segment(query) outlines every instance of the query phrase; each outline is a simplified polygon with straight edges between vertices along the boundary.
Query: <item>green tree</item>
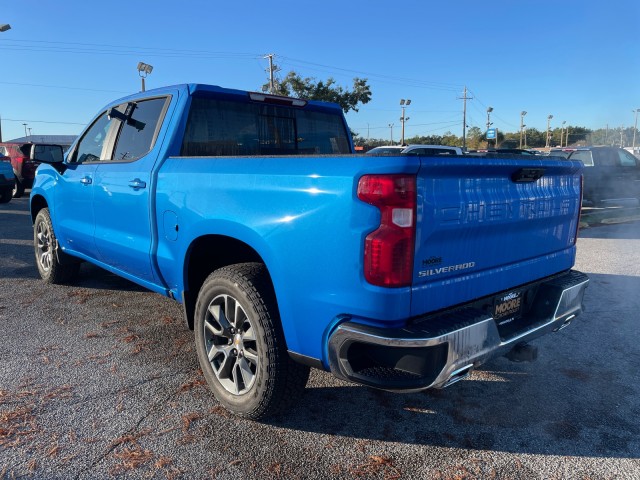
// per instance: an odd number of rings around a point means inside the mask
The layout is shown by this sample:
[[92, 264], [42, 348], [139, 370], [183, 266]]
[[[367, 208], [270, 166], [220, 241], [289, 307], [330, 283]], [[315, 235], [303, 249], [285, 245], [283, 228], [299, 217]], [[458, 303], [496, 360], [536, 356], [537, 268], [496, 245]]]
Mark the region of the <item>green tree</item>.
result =
[[467, 132], [467, 136], [466, 145], [468, 149], [476, 149], [481, 148], [486, 145], [486, 134], [478, 126], [474, 126], [469, 128]]
[[[351, 110], [358, 112], [358, 105], [368, 103], [371, 99], [371, 91], [366, 79], [356, 78], [353, 79], [353, 88], [350, 90], [341, 86], [336, 83], [335, 79], [330, 77], [325, 81], [318, 81], [314, 78], [310, 77], [302, 77], [294, 71], [290, 71], [282, 81], [276, 82], [274, 94], [288, 96], [292, 96], [298, 98], [331, 102], [340, 105], [345, 113]], [[263, 86], [263, 91], [268, 91], [270, 85], [268, 83]]]

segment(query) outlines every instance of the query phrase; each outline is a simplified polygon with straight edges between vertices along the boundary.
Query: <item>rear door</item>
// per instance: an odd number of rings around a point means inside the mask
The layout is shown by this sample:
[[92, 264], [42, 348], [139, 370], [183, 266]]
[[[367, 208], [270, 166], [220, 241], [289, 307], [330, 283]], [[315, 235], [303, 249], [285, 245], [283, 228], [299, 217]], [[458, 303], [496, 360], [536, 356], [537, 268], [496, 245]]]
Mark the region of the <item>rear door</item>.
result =
[[158, 157], [160, 147], [159, 134], [172, 97], [166, 95], [119, 105], [116, 109], [119, 114], [112, 112], [117, 118], [118, 125], [114, 147], [109, 159], [98, 164], [95, 174], [95, 191], [93, 199], [94, 212], [96, 217], [95, 240], [99, 260], [124, 272], [146, 281], [157, 283], [153, 271], [150, 254], [153, 233], [151, 211], [153, 200], [151, 172]]
[[416, 241], [412, 298], [412, 314], [416, 315], [473, 300], [571, 268], [574, 261], [581, 185], [581, 163], [533, 158], [450, 157], [422, 157], [417, 187], [418, 191]]

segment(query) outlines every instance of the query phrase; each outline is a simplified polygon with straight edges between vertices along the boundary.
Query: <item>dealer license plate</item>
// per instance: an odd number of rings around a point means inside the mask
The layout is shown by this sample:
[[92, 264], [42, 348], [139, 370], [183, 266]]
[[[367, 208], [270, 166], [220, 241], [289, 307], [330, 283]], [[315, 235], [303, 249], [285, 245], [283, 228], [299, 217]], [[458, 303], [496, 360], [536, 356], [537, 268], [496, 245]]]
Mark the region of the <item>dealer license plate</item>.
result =
[[499, 326], [507, 324], [521, 317], [523, 306], [523, 291], [513, 291], [498, 297], [494, 300], [493, 317]]

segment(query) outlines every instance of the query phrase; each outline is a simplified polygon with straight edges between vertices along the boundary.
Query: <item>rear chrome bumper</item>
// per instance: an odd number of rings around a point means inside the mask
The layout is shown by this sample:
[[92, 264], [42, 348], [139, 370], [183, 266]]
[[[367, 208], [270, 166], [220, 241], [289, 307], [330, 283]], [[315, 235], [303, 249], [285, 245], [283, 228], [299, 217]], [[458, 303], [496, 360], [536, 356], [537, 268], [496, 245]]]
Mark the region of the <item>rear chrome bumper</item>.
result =
[[577, 271], [571, 271], [534, 285], [536, 291], [534, 300], [523, 317], [526, 324], [523, 328], [502, 336], [495, 320], [487, 310], [478, 308], [476, 303], [449, 311], [437, 316], [413, 319], [407, 327], [396, 329], [377, 328], [349, 321], [340, 324], [330, 336], [328, 344], [330, 370], [337, 377], [361, 384], [392, 391], [418, 391], [430, 388], [443, 388], [463, 378], [473, 369], [493, 357], [505, 354], [517, 344], [566, 327], [582, 310], [583, 295], [589, 281], [586, 275]]

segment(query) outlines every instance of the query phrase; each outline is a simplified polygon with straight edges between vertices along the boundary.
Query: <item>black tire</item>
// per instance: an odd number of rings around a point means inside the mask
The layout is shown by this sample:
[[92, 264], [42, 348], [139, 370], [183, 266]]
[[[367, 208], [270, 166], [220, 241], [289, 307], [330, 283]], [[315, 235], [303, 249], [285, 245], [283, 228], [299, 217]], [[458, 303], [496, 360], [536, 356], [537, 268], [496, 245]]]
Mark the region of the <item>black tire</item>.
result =
[[0, 203], [9, 203], [13, 196], [12, 189], [10, 188], [6, 188], [0, 192]]
[[224, 267], [215, 271], [206, 279], [199, 292], [195, 312], [195, 337], [197, 354], [204, 375], [217, 400], [231, 412], [244, 418], [261, 419], [280, 412], [298, 398], [308, 379], [310, 368], [292, 361], [288, 355], [272, 285], [264, 265], [259, 263], [244, 263]]
[[34, 225], [34, 248], [37, 268], [42, 279], [46, 282], [52, 284], [61, 284], [68, 283], [76, 277], [80, 266], [80, 263], [59, 250], [48, 208], [43, 208], [37, 214]]
[[16, 177], [15, 176], [14, 182], [13, 193], [12, 191], [13, 198], [19, 198], [23, 196], [25, 191], [25, 187], [23, 183]]

